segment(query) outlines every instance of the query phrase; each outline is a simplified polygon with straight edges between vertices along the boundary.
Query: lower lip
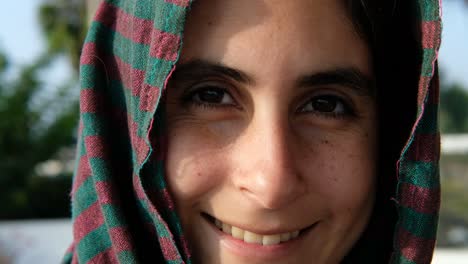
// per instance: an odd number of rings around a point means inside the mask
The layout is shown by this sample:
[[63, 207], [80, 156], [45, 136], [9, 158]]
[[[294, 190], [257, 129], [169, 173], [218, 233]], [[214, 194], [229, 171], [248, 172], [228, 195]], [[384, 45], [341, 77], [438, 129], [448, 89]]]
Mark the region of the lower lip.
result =
[[242, 240], [237, 239], [228, 234], [225, 233], [218, 229], [213, 223], [209, 222], [209, 224], [219, 238], [222, 246], [223, 246], [236, 255], [246, 258], [251, 259], [255, 259], [269, 261], [278, 261], [279, 258], [283, 258], [293, 254], [293, 252], [299, 248], [301, 243], [306, 235], [314, 228], [310, 228], [295, 238], [285, 242], [281, 242], [280, 244], [264, 246], [260, 244], [247, 243]]

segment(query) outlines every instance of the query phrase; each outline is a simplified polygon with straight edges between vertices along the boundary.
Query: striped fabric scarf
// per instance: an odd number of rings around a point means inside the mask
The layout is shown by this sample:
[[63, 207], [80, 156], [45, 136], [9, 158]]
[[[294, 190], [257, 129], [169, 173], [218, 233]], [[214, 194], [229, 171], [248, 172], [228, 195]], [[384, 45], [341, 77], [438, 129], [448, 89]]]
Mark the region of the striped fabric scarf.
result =
[[[80, 118], [77, 166], [72, 189], [73, 242], [64, 259], [64, 263], [193, 263], [164, 180], [163, 156], [164, 140], [163, 136], [153, 136], [163, 124], [157, 112], [161, 94], [175, 66], [181, 49], [185, 18], [192, 0], [105, 0], [101, 4], [88, 33], [83, 49], [81, 60]], [[441, 30], [440, 5], [439, 0], [415, 0], [419, 6], [421, 20], [423, 59], [419, 83], [417, 120], [413, 127], [411, 136], [404, 148], [398, 163], [398, 184], [395, 198], [399, 215], [395, 230], [392, 257], [389, 263], [430, 263], [435, 242], [440, 194], [438, 162], [439, 156], [439, 135], [437, 126], [438, 86], [436, 62]]]

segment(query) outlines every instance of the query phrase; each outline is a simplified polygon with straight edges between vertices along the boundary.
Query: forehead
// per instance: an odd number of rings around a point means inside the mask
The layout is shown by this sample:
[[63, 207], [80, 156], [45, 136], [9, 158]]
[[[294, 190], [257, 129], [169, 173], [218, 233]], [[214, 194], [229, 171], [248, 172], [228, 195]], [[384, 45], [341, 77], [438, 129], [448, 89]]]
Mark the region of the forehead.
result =
[[[263, 62], [278, 66], [285, 65], [289, 70], [294, 64], [295, 70], [302, 71], [311, 71], [345, 66], [354, 66], [368, 73], [369, 57], [367, 45], [358, 35], [340, 0], [296, 0], [292, 1], [276, 0], [199, 0], [194, 3], [193, 8], [187, 20], [185, 35], [185, 45], [182, 51], [182, 61], [200, 58], [243, 68], [251, 68]], [[250, 61], [255, 65], [249, 65]]]

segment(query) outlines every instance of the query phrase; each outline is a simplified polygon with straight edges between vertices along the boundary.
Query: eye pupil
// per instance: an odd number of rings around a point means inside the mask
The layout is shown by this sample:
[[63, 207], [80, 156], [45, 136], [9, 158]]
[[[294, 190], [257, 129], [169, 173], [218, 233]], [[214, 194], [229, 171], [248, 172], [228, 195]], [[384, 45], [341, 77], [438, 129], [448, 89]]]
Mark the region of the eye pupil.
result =
[[312, 103], [313, 108], [317, 111], [324, 112], [332, 112], [336, 109], [337, 105], [337, 101], [331, 98], [316, 98]]
[[198, 96], [200, 100], [200, 101], [204, 102], [213, 103], [221, 103], [223, 99], [224, 95], [224, 92], [220, 90], [212, 89], [206, 89], [204, 90], [199, 92]]

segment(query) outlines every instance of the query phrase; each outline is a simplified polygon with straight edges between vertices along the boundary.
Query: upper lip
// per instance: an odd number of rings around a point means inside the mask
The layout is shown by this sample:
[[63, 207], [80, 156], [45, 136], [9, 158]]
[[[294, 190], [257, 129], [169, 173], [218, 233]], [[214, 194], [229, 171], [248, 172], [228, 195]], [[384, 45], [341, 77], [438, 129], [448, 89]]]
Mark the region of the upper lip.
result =
[[240, 228], [240, 229], [254, 233], [260, 235], [273, 235], [285, 233], [288, 233], [296, 231], [302, 231], [305, 229], [311, 228], [318, 223], [316, 222], [310, 225], [301, 227], [294, 228], [288, 227], [281, 227], [265, 230], [267, 229], [258, 229], [258, 227], [252, 225], [234, 224], [230, 222], [217, 218], [206, 213], [201, 214], [211, 222], [214, 222], [215, 219], [217, 219], [223, 223]]

